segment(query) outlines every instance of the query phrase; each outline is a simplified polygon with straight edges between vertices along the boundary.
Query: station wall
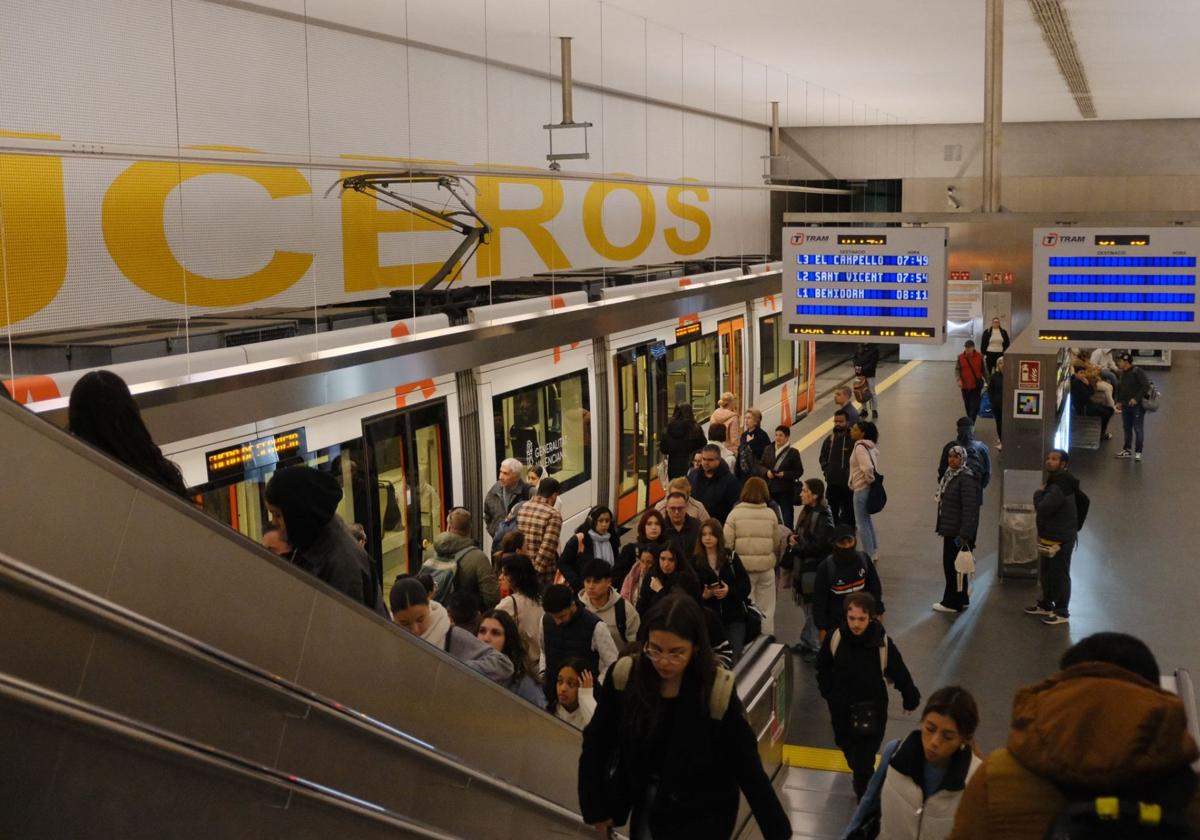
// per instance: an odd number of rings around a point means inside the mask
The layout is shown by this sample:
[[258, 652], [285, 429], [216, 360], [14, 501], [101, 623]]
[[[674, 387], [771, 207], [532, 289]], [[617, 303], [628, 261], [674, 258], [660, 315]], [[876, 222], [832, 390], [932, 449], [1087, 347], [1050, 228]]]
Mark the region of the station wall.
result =
[[[477, 206], [497, 232], [466, 268], [461, 282], [475, 283], [551, 270], [769, 250], [767, 192], [688, 186], [688, 181], [761, 185], [770, 98], [782, 98], [788, 79], [778, 72], [594, 0], [266, 0], [256, 3], [227, 0], [48, 0], [12, 5], [0, 30], [0, 212], [5, 303], [0, 320], [10, 334], [145, 318], [172, 318], [251, 306], [302, 306], [381, 295], [424, 282], [457, 245], [458, 235], [429, 230], [409, 214], [337, 188], [338, 178], [355, 172], [399, 169], [428, 161], [546, 170], [547, 123], [560, 121], [558, 35], [574, 36], [575, 120], [589, 122], [589, 161], [564, 161], [564, 169], [596, 174], [596, 182], [474, 176]], [[678, 186], [631, 186], [602, 182], [605, 173], [680, 180]], [[555, 150], [583, 142], [561, 132]], [[441, 203], [436, 189], [414, 188], [414, 193]]]

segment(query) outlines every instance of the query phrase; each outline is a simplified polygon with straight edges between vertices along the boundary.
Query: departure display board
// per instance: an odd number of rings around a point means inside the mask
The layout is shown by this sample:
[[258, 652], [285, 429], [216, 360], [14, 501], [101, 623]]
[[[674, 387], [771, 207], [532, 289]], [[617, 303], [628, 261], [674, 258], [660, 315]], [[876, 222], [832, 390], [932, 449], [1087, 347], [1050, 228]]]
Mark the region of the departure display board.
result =
[[782, 249], [784, 316], [789, 336], [795, 339], [818, 338], [831, 341], [940, 344], [945, 342], [946, 322], [947, 230], [943, 228], [888, 228], [784, 227]]
[[243, 477], [246, 473], [255, 469], [277, 464], [282, 457], [305, 454], [305, 433], [303, 428], [299, 428], [205, 453], [209, 482]]
[[1036, 228], [1033, 233], [1033, 326], [1040, 341], [1061, 345], [1142, 348], [1200, 346], [1200, 327], [1197, 323], [1197, 258], [1200, 254], [1200, 229], [1183, 227], [1147, 228]]

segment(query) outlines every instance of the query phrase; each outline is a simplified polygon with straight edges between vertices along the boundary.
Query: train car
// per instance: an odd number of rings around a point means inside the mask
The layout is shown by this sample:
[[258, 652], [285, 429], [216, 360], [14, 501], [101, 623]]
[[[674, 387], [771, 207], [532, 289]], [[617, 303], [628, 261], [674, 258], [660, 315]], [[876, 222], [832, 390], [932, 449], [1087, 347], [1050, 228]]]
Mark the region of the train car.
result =
[[[398, 365], [395, 387], [180, 440], [159, 441], [165, 453], [179, 464], [199, 506], [255, 541], [268, 523], [263, 488], [278, 466], [303, 463], [333, 472], [345, 490], [339, 512], [348, 523], [361, 523], [385, 584], [418, 567], [452, 507], [474, 500], [476, 510], [505, 457], [539, 465], [563, 484], [564, 540], [595, 503], [611, 504], [625, 523], [662, 497], [655, 471], [658, 436], [678, 401], [690, 401], [705, 422], [723, 391], [734, 392], [738, 405], [763, 409], [764, 423], [791, 422], [807, 409], [812, 395], [812, 346], [787, 339], [782, 333], [777, 295], [769, 295], [664, 322], [632, 325], [603, 338], [589, 339], [416, 382], [407, 381]], [[110, 368], [134, 385], [251, 364], [305, 359], [316, 350], [348, 349], [379, 340], [447, 328], [452, 318], [440, 314], [115, 366]], [[548, 315], [565, 307], [587, 306], [588, 292], [570, 292], [468, 308], [454, 319], [477, 324]], [[602, 298], [657, 294], [712, 280], [737, 281], [779, 269], [766, 263], [751, 275], [739, 268], [602, 289]], [[38, 393], [29, 385], [26, 397], [64, 397], [85, 370], [36, 376]]]

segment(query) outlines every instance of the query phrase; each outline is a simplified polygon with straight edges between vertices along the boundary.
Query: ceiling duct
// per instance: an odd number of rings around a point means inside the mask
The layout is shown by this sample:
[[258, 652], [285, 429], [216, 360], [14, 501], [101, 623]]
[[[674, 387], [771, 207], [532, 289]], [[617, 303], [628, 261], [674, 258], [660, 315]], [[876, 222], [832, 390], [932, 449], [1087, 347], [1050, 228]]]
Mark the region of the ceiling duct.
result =
[[1097, 115], [1085, 70], [1079, 57], [1077, 46], [1071, 31], [1067, 13], [1060, 0], [1029, 0], [1030, 7], [1042, 30], [1043, 36], [1074, 99], [1081, 115], [1086, 119], [1096, 119]]

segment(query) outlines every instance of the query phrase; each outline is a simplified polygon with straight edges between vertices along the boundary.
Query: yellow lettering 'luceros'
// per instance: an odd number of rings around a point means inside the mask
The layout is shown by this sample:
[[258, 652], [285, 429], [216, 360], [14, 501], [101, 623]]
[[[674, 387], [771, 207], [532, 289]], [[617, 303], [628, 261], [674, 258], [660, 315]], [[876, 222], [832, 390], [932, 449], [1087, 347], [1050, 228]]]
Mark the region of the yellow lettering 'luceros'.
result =
[[[572, 268], [569, 260], [545, 225], [557, 216], [563, 207], [564, 193], [561, 182], [555, 180], [485, 177], [475, 179], [478, 192], [477, 207], [480, 214], [493, 228], [489, 243], [480, 246], [476, 260], [477, 277], [490, 277], [501, 275], [502, 229], [509, 228], [520, 231], [525, 237], [548, 269], [558, 271]], [[528, 185], [541, 191], [541, 201], [537, 206], [528, 208], [500, 208], [502, 185]]]
[[686, 204], [682, 200], [683, 193], [688, 192], [694, 193], [698, 201], [705, 202], [709, 200], [708, 189], [701, 187], [672, 187], [667, 190], [666, 198], [668, 209], [683, 221], [689, 221], [697, 225], [698, 231], [695, 239], [685, 240], [680, 236], [677, 228], [672, 227], [664, 229], [664, 238], [671, 251], [680, 255], [691, 255], [698, 254], [706, 248], [711, 238], [711, 219], [701, 208]]
[[312, 187], [297, 169], [227, 164], [203, 164], [141, 161], [133, 164], [115, 179], [105, 196], [102, 208], [102, 227], [106, 245], [116, 265], [133, 283], [152, 295], [172, 302], [214, 307], [231, 306], [266, 299], [287, 289], [303, 277], [313, 262], [312, 254], [276, 250], [267, 265], [255, 273], [233, 278], [210, 278], [188, 270], [177, 260], [168, 242], [164, 222], [164, 207], [169, 194], [183, 182], [200, 176], [218, 174], [247, 178], [261, 185], [273, 200], [308, 194]]
[[[654, 235], [656, 219], [654, 200], [647, 185], [604, 182], [595, 182], [586, 191], [583, 204], [583, 226], [586, 237], [594, 250], [606, 258], [618, 261], [633, 260], [648, 248]], [[611, 244], [603, 228], [603, 204], [609, 193], [624, 189], [634, 195], [640, 207], [641, 220], [638, 232], [631, 242], [622, 246]], [[613, 173], [622, 176], [626, 173]]]
[[[0, 327], [20, 321], [42, 310], [54, 299], [65, 281], [68, 258], [62, 158], [39, 155], [0, 154], [0, 202], [5, 230], [0, 279], [0, 291], [6, 292], [7, 308], [0, 306]], [[59, 140], [57, 134], [0, 131], [0, 137]]]

